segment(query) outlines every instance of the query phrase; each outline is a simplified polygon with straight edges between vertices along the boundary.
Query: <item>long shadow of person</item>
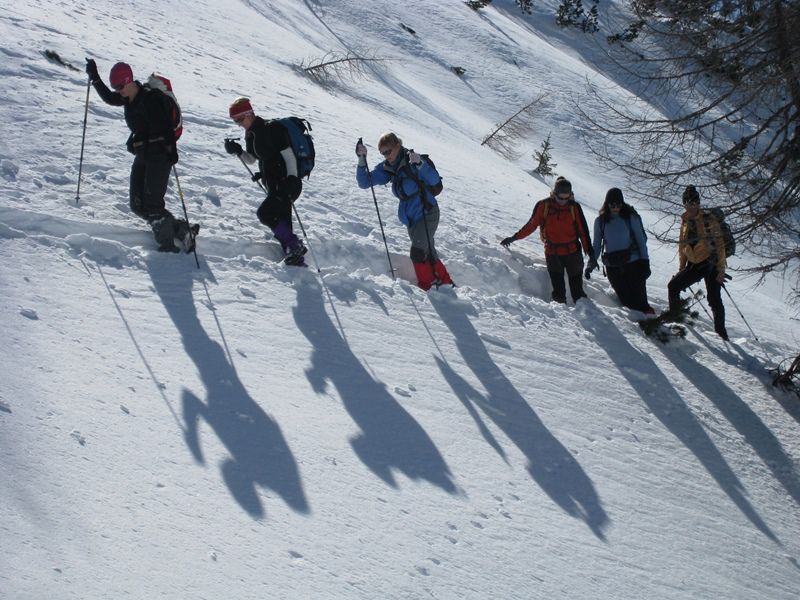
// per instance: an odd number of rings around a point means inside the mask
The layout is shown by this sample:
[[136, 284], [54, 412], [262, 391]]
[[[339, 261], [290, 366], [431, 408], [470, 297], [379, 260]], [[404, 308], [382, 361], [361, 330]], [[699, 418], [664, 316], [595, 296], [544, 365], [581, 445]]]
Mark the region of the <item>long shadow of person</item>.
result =
[[661, 347], [662, 354], [703, 394], [714, 404], [721, 413], [752, 448], [796, 503], [800, 504], [800, 483], [793, 461], [785, 452], [780, 442], [752, 409], [715, 374], [708, 368], [677, 351]]
[[[528, 460], [528, 471], [534, 480], [549, 497], [569, 515], [582, 519], [599, 539], [606, 540], [603, 531], [609, 522], [593, 484], [572, 454], [550, 432], [529, 404], [494, 362], [462, 305], [431, 294], [431, 302], [443, 321], [453, 334], [458, 348], [464, 360], [486, 389], [487, 395], [478, 405], [519, 449]], [[483, 395], [471, 388], [467, 394], [463, 385], [454, 385], [451, 369], [442, 361], [437, 361], [445, 377], [463, 404], [467, 405]]]
[[192, 292], [193, 272], [178, 261], [154, 261], [148, 261], [148, 269], [156, 291], [181, 336], [185, 352], [195, 364], [206, 391], [205, 403], [186, 388], [183, 393], [182, 400], [186, 442], [196, 461], [201, 464], [205, 463], [198, 432], [198, 424], [201, 417], [211, 427], [231, 455], [220, 464], [222, 476], [231, 494], [245, 511], [254, 518], [264, 518], [265, 509], [256, 487], [260, 486], [272, 490], [297, 512], [308, 513], [310, 509], [302, 487], [297, 464], [278, 425], [250, 395], [239, 378], [232, 361], [220, 344], [210, 338], [199, 320]]
[[652, 414], [678, 439], [690, 450], [720, 487], [754, 526], [773, 541], [780, 543], [775, 535], [746, 498], [744, 487], [719, 451], [669, 380], [650, 357], [642, 353], [631, 345], [611, 320], [593, 306], [584, 312], [576, 311], [576, 316], [587, 331], [594, 335], [599, 346], [604, 349], [619, 371], [638, 394]]
[[[704, 337], [698, 334], [694, 329], [690, 329], [696, 340], [717, 356], [721, 360], [732, 366], [748, 371], [761, 380], [764, 384], [766, 389], [775, 400], [796, 422], [800, 425], [800, 406], [794, 396], [788, 397], [780, 388], [770, 385], [774, 376], [768, 363], [758, 359], [738, 343], [730, 341], [726, 344], [726, 349], [722, 350], [712, 344]], [[739, 358], [734, 357], [729, 350], [731, 348], [736, 352]], [[762, 348], [766, 354], [766, 349], [762, 344]], [[773, 348], [772, 355], [777, 352]]]
[[390, 486], [398, 487], [393, 470], [397, 470], [413, 480], [425, 480], [450, 493], [457, 493], [450, 470], [433, 442], [424, 430], [387, 390], [385, 385], [372, 377], [352, 351], [327, 314], [320, 285], [315, 279], [296, 282], [297, 305], [292, 309], [298, 329], [306, 336], [313, 348], [310, 367], [306, 371], [306, 376], [317, 394], [325, 393], [329, 383], [333, 384], [344, 406], [361, 430], [360, 434], [351, 440], [352, 447], [363, 463]]

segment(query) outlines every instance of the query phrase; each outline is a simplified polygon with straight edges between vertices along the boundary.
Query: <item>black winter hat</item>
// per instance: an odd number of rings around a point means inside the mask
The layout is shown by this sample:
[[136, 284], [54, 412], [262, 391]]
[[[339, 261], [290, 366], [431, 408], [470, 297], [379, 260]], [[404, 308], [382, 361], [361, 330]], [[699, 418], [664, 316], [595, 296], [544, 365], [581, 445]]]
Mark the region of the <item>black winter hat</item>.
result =
[[563, 177], [557, 177], [553, 190], [555, 195], [566, 194], [572, 193], [572, 187], [570, 181], [569, 181]]
[[608, 206], [608, 204], [624, 204], [624, 199], [622, 191], [618, 188], [612, 188], [608, 190], [605, 198], [605, 202]]
[[694, 185], [688, 185], [684, 191], [682, 196], [683, 204], [685, 205], [690, 202], [695, 203], [700, 203], [700, 198], [699, 194]]

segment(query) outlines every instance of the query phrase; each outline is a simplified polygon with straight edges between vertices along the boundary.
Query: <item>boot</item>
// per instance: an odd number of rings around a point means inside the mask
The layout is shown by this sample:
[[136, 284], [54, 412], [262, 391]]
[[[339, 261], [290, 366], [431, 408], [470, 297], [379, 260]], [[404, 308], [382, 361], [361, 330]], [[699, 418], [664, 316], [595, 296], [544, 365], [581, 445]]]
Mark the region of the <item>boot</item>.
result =
[[429, 262], [417, 262], [413, 263], [417, 279], [417, 283], [420, 288], [426, 291], [430, 289], [433, 284], [434, 276], [434, 271]]
[[175, 222], [174, 217], [166, 210], [164, 214], [148, 217], [148, 221], [152, 229], [155, 240], [158, 245], [158, 250], [162, 252], [180, 252], [179, 248], [175, 246], [174, 239]]
[[195, 238], [199, 230], [199, 224], [189, 225], [184, 219], [177, 219], [175, 222], [175, 230], [174, 237], [181, 245], [186, 253], [191, 253], [195, 247]]
[[304, 256], [307, 252], [307, 249], [301, 240], [294, 235], [294, 239], [290, 242], [287, 248], [286, 257], [284, 260], [285, 264], [296, 266], [305, 266]]
[[728, 341], [729, 339], [725, 324], [725, 312], [723, 307], [719, 307], [717, 308], [712, 308], [712, 312], [714, 320], [714, 330], [723, 340]]
[[445, 266], [441, 260], [436, 260], [433, 268], [435, 277], [439, 281], [439, 285], [446, 284], [456, 287], [450, 276]]

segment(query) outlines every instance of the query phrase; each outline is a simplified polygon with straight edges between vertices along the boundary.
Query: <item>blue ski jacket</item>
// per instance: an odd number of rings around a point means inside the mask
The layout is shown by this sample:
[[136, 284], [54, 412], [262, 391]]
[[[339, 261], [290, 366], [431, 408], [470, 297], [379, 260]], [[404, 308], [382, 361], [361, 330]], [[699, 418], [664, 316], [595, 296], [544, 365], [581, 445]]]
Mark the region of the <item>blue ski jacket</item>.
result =
[[643, 259], [649, 260], [646, 242], [647, 238], [641, 218], [638, 214], [633, 214], [628, 217], [624, 217], [612, 214], [608, 221], [604, 221], [602, 216], [597, 217], [594, 223], [594, 234], [593, 241], [595, 256], [600, 258], [601, 245], [605, 242], [605, 253], [611, 253], [631, 248], [631, 252], [628, 263]]
[[[394, 164], [390, 164], [385, 160], [376, 165], [372, 170], [368, 171], [366, 166], [358, 166], [356, 173], [357, 183], [362, 190], [370, 187], [370, 182], [374, 185], [383, 185], [392, 182], [392, 193], [400, 200], [397, 213], [399, 220], [408, 227], [412, 226], [423, 218], [423, 209], [437, 205], [434, 195], [424, 188], [437, 185], [441, 180], [439, 173], [424, 157], [420, 165], [412, 165], [407, 162], [408, 149], [402, 148]], [[418, 184], [417, 180], [422, 185], [423, 191]]]

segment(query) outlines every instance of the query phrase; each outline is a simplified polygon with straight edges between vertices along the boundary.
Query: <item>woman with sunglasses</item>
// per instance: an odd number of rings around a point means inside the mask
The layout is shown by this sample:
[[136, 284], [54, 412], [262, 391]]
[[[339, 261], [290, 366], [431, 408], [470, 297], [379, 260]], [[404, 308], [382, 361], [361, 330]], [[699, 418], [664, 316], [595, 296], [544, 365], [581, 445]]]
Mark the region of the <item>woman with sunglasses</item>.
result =
[[679, 272], [673, 276], [668, 285], [669, 313], [676, 314], [681, 310], [680, 292], [701, 280], [705, 281], [707, 301], [712, 311], [715, 331], [723, 340], [729, 340], [725, 324], [725, 311], [721, 296], [721, 288], [725, 281], [726, 258], [724, 238], [719, 222], [713, 214], [700, 208], [700, 196], [694, 185], [688, 185], [683, 193], [682, 199], [685, 210], [682, 219], [679, 240]]
[[536, 203], [531, 216], [527, 223], [513, 235], [502, 240], [501, 245], [507, 248], [515, 241], [525, 238], [539, 228], [544, 247], [546, 264], [552, 287], [551, 297], [553, 301], [566, 304], [566, 288], [564, 277], [566, 272], [572, 298], [574, 302], [586, 296], [583, 289], [582, 278], [584, 263], [582, 249], [594, 262], [594, 253], [584, 214], [580, 205], [576, 202], [570, 182], [563, 177], [558, 177], [550, 196]]
[[[594, 223], [594, 256], [601, 256], [607, 278], [623, 306], [650, 315], [655, 315], [655, 311], [649, 304], [647, 298], [646, 280], [651, 274], [644, 227], [641, 218], [632, 206], [625, 203], [622, 191], [618, 188], [610, 188], [607, 193], [604, 202]], [[597, 260], [593, 259], [588, 262], [585, 272], [586, 280], [590, 279], [590, 272], [598, 268]]]
[[355, 148], [359, 160], [356, 175], [358, 186], [363, 189], [392, 182], [392, 193], [399, 199], [398, 218], [407, 228], [411, 242], [410, 257], [413, 263], [419, 288], [425, 290], [445, 284], [455, 285], [435, 248], [434, 237], [439, 221], [439, 208], [435, 197], [442, 191], [441, 177], [431, 162], [421, 155], [403, 147], [402, 142], [395, 133], [386, 133], [379, 139], [378, 148], [384, 159], [370, 171], [367, 164], [367, 150], [360, 139]]
[[172, 166], [179, 161], [174, 131], [172, 99], [159, 90], [144, 86], [134, 78], [131, 66], [122, 62], [116, 63], [111, 69], [109, 78], [112, 89], [108, 88], [99, 76], [96, 63], [93, 59], [87, 59], [86, 71], [94, 88], [105, 103], [114, 106], [124, 106], [125, 121], [131, 132], [126, 144], [128, 151], [135, 156], [130, 175], [129, 198], [131, 211], [148, 222], [152, 229], [159, 251], [179, 252], [175, 239], [182, 242], [187, 252], [191, 251], [192, 234], [197, 232], [197, 225], [190, 231], [190, 225], [183, 219], [176, 219], [166, 207], [164, 198]]

